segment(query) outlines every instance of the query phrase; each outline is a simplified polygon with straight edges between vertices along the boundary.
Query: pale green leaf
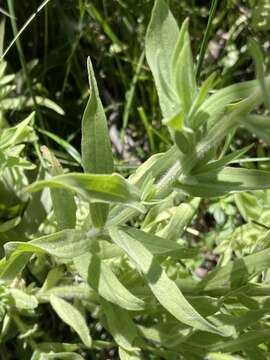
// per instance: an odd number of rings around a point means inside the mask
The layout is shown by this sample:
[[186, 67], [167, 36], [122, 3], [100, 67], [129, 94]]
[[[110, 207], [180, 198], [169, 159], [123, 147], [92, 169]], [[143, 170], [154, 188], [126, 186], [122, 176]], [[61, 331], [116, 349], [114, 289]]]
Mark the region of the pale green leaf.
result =
[[[95, 78], [93, 68], [89, 56], [87, 60], [88, 73], [90, 88], [90, 96], [83, 116], [82, 125], [82, 161], [84, 172], [96, 174], [109, 174], [113, 172], [113, 162], [112, 151], [108, 131], [106, 117], [99, 95], [98, 89]], [[107, 204], [91, 204], [90, 208], [92, 221], [97, 226], [103, 226], [107, 218], [109, 207]]]
[[212, 161], [202, 166], [195, 167], [192, 171], [192, 175], [211, 172], [220, 170], [221, 169], [228, 164], [230, 164], [232, 161], [242, 157], [246, 152], [250, 150], [253, 145], [254, 144], [251, 144], [239, 150], [236, 150], [218, 160]]
[[196, 129], [200, 126], [205, 122], [208, 121], [210, 126], [213, 126], [224, 115], [226, 110], [226, 106], [230, 104], [241, 100], [249, 96], [256, 90], [258, 86], [258, 81], [251, 81], [243, 82], [231, 85], [217, 91], [203, 102], [201, 106], [198, 109], [193, 119], [193, 123]]
[[243, 360], [243, 358], [242, 357], [230, 355], [222, 353], [209, 353], [207, 356], [207, 360]]
[[[75, 201], [74, 196], [71, 192], [65, 189], [57, 189], [51, 188], [50, 191], [51, 195], [54, 214], [58, 225], [58, 229], [61, 230], [67, 228], [74, 228], [76, 224], [76, 205]], [[48, 161], [51, 166], [50, 169], [51, 176], [55, 176], [63, 174], [63, 170], [61, 164], [55, 156], [52, 151], [49, 150], [46, 146], [42, 146], [41, 149], [43, 157]]]
[[79, 273], [90, 285], [101, 296], [105, 299], [125, 309], [133, 311], [137, 311], [142, 310], [145, 306], [144, 302], [140, 299], [135, 296], [126, 288], [122, 284], [118, 279], [111, 269], [109, 265], [107, 265], [105, 261], [100, 260], [97, 256], [88, 253], [74, 259], [74, 264], [76, 268]]
[[135, 239], [139, 242], [149, 251], [154, 255], [169, 256], [174, 257], [179, 259], [183, 258], [187, 258], [195, 256], [197, 254], [197, 250], [195, 249], [184, 247], [180, 245], [173, 241], [168, 240], [164, 238], [142, 231], [133, 227], [119, 226], [119, 229], [124, 232], [131, 237]]
[[137, 188], [131, 184], [121, 176], [117, 174], [107, 175], [72, 173], [69, 174], [59, 175], [47, 180], [37, 181], [26, 188], [26, 190], [31, 192], [35, 191], [39, 191], [45, 187], [63, 189], [67, 189], [75, 192], [88, 201], [95, 200], [107, 202], [113, 202], [127, 204], [125, 205], [137, 207], [142, 210], [142, 207], [137, 203], [140, 199]]
[[270, 188], [270, 172], [261, 170], [227, 167], [218, 172], [214, 172], [199, 174], [195, 176], [189, 176], [181, 179], [175, 186], [179, 188], [190, 195], [200, 197], [216, 197], [228, 194], [228, 193], [235, 192], [255, 190], [266, 189]]
[[[178, 111], [179, 104], [175, 96], [175, 101], [169, 100], [160, 79], [160, 73], [162, 74], [162, 78], [166, 80], [167, 84], [167, 87], [172, 88], [172, 84], [171, 63], [173, 54], [178, 37], [179, 31], [178, 26], [165, 0], [156, 0], [153, 8], [150, 22], [147, 30], [145, 48], [146, 46], [146, 57], [154, 78], [163, 115], [165, 118], [170, 117]], [[159, 52], [158, 59], [158, 65], [157, 62], [157, 55]]]
[[187, 301], [175, 283], [170, 279], [149, 250], [140, 242], [124, 231], [113, 226], [110, 230], [110, 234], [114, 242], [122, 248], [127, 254], [132, 262], [143, 276], [145, 281], [152, 291], [154, 295], [163, 307], [167, 310], [176, 318], [180, 321], [194, 328], [222, 335], [227, 335], [203, 318]]
[[19, 289], [12, 288], [8, 290], [11, 296], [15, 307], [19, 310], [31, 310], [35, 309], [38, 305], [38, 302], [35, 296], [31, 295], [30, 295]]
[[128, 312], [125, 310], [104, 300], [101, 301], [103, 311], [105, 312], [108, 328], [116, 343], [121, 347], [128, 351], [133, 351], [137, 349], [134, 346], [134, 339], [138, 336], [136, 328]]
[[120, 360], [142, 360], [141, 353], [137, 351], [128, 351], [121, 347], [119, 347], [119, 356]]
[[59, 317], [75, 331], [79, 336], [83, 342], [87, 347], [92, 347], [92, 340], [89, 331], [88, 327], [81, 313], [72, 305], [66, 301], [54, 295], [51, 295], [50, 302], [53, 308]]
[[81, 255], [85, 252], [90, 250], [92, 246], [96, 246], [94, 241], [98, 233], [94, 230], [90, 230], [92, 232], [86, 233], [80, 230], [70, 229], [67, 229], [48, 235], [43, 236], [27, 242], [9, 242], [4, 245], [5, 251], [7, 255], [9, 255], [16, 250], [16, 253], [47, 253], [53, 256], [56, 256], [60, 258], [71, 259], [77, 256]]
[[180, 238], [186, 227], [187, 226], [188, 226], [196, 212], [200, 203], [200, 199], [196, 198], [189, 203], [183, 203], [178, 206], [175, 210], [175, 212], [171, 218], [168, 224], [159, 234], [162, 237], [168, 240], [170, 240], [174, 241]]
[[251, 279], [256, 275], [269, 268], [270, 264], [270, 248], [264, 250], [233, 261], [229, 263], [223, 267], [218, 267], [210, 273], [198, 284], [198, 288], [211, 289], [225, 285], [229, 286], [233, 283], [246, 282]]
[[185, 114], [188, 114], [195, 96], [196, 90], [195, 72], [194, 67], [191, 49], [190, 46], [190, 41], [187, 28], [186, 30], [186, 34], [184, 37], [184, 42], [183, 47], [180, 53], [176, 64], [176, 68], [173, 70], [175, 85], [176, 90], [181, 103], [181, 106]]
[[4, 281], [8, 282], [8, 283], [13, 281], [16, 276], [22, 271], [28, 262], [31, 256], [30, 254], [16, 253], [12, 254], [11, 255], [8, 259], [4, 258], [0, 260], [0, 278]]

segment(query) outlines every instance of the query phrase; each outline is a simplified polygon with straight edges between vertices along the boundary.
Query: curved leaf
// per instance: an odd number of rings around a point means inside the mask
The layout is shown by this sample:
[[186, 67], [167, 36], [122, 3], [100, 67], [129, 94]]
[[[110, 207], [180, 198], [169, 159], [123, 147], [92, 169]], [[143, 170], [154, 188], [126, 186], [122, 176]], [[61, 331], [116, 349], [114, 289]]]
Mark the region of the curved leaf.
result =
[[[105, 174], [109, 174], [113, 172], [113, 159], [106, 118], [105, 114], [99, 95], [98, 89], [95, 78], [93, 69], [90, 58], [88, 56], [87, 63], [88, 73], [90, 88], [90, 96], [82, 120], [82, 162], [84, 171], [88, 173]], [[97, 227], [102, 226], [105, 222], [108, 214], [109, 208], [108, 204], [91, 204], [90, 208], [92, 221]]]
[[74, 263], [81, 276], [89, 283], [91, 287], [95, 290], [105, 299], [123, 308], [128, 310], [135, 311], [142, 310], [145, 306], [144, 302], [140, 299], [135, 296], [128, 290], [124, 287], [110, 268], [105, 262], [100, 260], [97, 256], [92, 255], [88, 253], [74, 259]]
[[187, 301], [175, 283], [175, 282], [170, 279], [149, 250], [140, 242], [122, 230], [115, 227], [110, 227], [110, 234], [114, 242], [122, 248], [127, 254], [138, 270], [144, 277], [145, 281], [152, 291], [154, 295], [163, 307], [167, 310], [176, 318], [180, 321], [194, 328], [209, 332], [215, 333], [224, 336], [229, 335], [218, 329], [202, 317]]
[[107, 175], [72, 173], [59, 175], [49, 179], [35, 182], [26, 188], [27, 191], [32, 192], [39, 191], [45, 187], [64, 189], [67, 189], [75, 192], [88, 201], [96, 200], [105, 202], [109, 202], [123, 203], [129, 206], [141, 209], [143, 208], [137, 203], [140, 199], [140, 197], [137, 188], [131, 184], [121, 176], [117, 174]]
[[80, 312], [76, 308], [66, 301], [54, 295], [51, 295], [50, 302], [53, 308], [59, 317], [73, 329], [79, 336], [83, 342], [87, 347], [92, 347], [92, 340], [85, 320]]

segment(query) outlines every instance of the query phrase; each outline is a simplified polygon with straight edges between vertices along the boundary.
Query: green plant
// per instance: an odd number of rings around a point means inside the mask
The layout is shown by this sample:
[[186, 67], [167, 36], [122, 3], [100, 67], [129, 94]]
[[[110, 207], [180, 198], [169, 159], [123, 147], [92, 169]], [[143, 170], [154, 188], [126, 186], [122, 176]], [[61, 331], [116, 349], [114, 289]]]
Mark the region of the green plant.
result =
[[[96, 358], [117, 347], [120, 359], [222, 359], [238, 358], [230, 353], [253, 359], [266, 359], [269, 352], [268, 294], [270, 289], [267, 273], [269, 266], [268, 230], [261, 225], [260, 206], [264, 206], [270, 186], [269, 171], [255, 168], [228, 166], [233, 162], [241, 160], [251, 147], [229, 151], [232, 139], [238, 127], [245, 127], [268, 141], [267, 112], [262, 115], [262, 104], [268, 104], [270, 78], [264, 76], [262, 60], [255, 61], [258, 80], [239, 83], [214, 91], [215, 76], [211, 75], [200, 85], [196, 80], [188, 30], [188, 20], [184, 21], [180, 30], [165, 1], [156, 0], [146, 37], [146, 57], [155, 81], [164, 123], [168, 128], [174, 144], [167, 152], [153, 155], [127, 179], [115, 173], [105, 114], [100, 98], [90, 58], [87, 63], [90, 87], [90, 95], [82, 121], [82, 162], [84, 173], [66, 172], [51, 151], [46, 146], [42, 149], [46, 168], [41, 170], [36, 181], [26, 178], [27, 187], [23, 193], [27, 200], [20, 231], [5, 232], [5, 257], [0, 261], [2, 326], [0, 338], [18, 356], [23, 348], [25, 353], [24, 358], [39, 359], [67, 359]], [[245, 225], [234, 223], [234, 233], [223, 239], [219, 246], [219, 265], [201, 280], [195, 275], [196, 265], [203, 259], [203, 251], [194, 240], [190, 242], [187, 229], [197, 217], [201, 199], [219, 198], [226, 214], [230, 214], [234, 206], [222, 197], [236, 193], [235, 202], [244, 220], [256, 222], [260, 234], [244, 253], [235, 238]], [[55, 324], [55, 313], [69, 328], [63, 327], [61, 332]], [[258, 46], [251, 42], [252, 53], [261, 54]], [[36, 228], [29, 228], [31, 218], [37, 224]], [[251, 205], [260, 197], [262, 205]], [[76, 335], [76, 342], [70, 334], [69, 327]], [[15, 345], [9, 345], [19, 332]], [[39, 319], [41, 307], [43, 318]]]

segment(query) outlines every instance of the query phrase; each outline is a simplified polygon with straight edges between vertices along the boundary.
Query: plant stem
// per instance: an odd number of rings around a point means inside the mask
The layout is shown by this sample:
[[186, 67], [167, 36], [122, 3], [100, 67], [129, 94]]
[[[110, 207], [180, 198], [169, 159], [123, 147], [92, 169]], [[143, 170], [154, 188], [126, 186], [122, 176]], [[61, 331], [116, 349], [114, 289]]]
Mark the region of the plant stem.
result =
[[[29, 75], [24, 55], [20, 40], [16, 22], [15, 12], [14, 9], [13, 0], [7, 0], [9, 12], [10, 12], [11, 16], [10, 20], [11, 22], [13, 33], [16, 44], [17, 49], [19, 56], [20, 61], [24, 75], [28, 90], [33, 101], [35, 110], [38, 118], [43, 129], [45, 126], [44, 121], [37, 104], [34, 92], [32, 88], [32, 83], [31, 78]], [[4, 55], [7, 52], [5, 51]]]

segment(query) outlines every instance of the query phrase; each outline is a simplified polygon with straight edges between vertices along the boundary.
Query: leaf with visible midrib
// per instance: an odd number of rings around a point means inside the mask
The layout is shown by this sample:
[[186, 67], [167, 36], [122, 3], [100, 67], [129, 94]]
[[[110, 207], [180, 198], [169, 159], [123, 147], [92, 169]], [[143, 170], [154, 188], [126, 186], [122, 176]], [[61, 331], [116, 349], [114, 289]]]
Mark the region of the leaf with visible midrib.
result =
[[138, 189], [120, 175], [116, 174], [106, 175], [74, 173], [67, 173], [69, 174], [59, 175], [47, 180], [36, 181], [26, 188], [26, 191], [32, 192], [39, 191], [46, 187], [71, 190], [82, 196], [87, 201], [92, 201], [96, 200], [111, 203], [109, 202], [123, 203], [129, 206], [143, 210], [143, 206], [138, 203], [140, 199]]
[[187, 301], [175, 283], [170, 279], [149, 250], [146, 249], [141, 242], [132, 237], [124, 231], [119, 229], [116, 227], [111, 227], [109, 231], [113, 241], [125, 251], [138, 270], [143, 276], [146, 282], [157, 299], [164, 308], [180, 321], [194, 328], [209, 332], [215, 333], [220, 335], [227, 336], [231, 334], [226, 334], [204, 319]]
[[72, 305], [66, 301], [54, 295], [51, 295], [50, 302], [53, 308], [59, 317], [67, 324], [74, 329], [74, 330], [79, 336], [83, 342], [87, 347], [92, 347], [92, 340], [85, 320], [80, 312]]
[[74, 264], [80, 275], [89, 283], [91, 287], [101, 295], [104, 299], [122, 307], [123, 308], [128, 310], [135, 311], [142, 310], [145, 305], [143, 301], [132, 294], [118, 279], [111, 269], [109, 265], [105, 262], [101, 260], [97, 256], [87, 253], [74, 259]]
[[[154, 78], [163, 115], [166, 118], [171, 117], [178, 109], [179, 105], [176, 95], [174, 99], [169, 99], [164, 88], [164, 84], [162, 83], [162, 79], [164, 79], [169, 89], [172, 84], [171, 77], [171, 64], [172, 58], [179, 34], [178, 26], [168, 6], [164, 0], [157, 0], [153, 8], [151, 19], [147, 31], [145, 43], [146, 51], [146, 57]], [[158, 59], [156, 58], [158, 53]]]
[[[113, 159], [111, 146], [108, 131], [106, 117], [99, 95], [97, 84], [95, 78], [93, 69], [90, 58], [88, 56], [87, 64], [90, 88], [90, 96], [82, 120], [82, 161], [84, 172], [100, 174], [109, 174], [113, 172]], [[92, 222], [98, 227], [103, 226], [106, 220], [109, 208], [108, 204], [98, 204], [90, 204]]]

